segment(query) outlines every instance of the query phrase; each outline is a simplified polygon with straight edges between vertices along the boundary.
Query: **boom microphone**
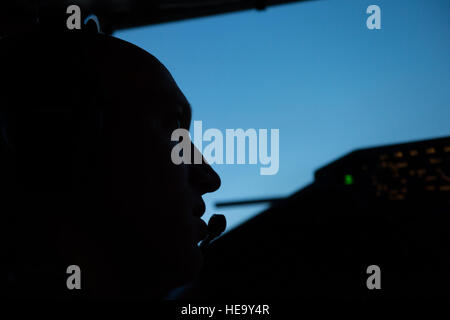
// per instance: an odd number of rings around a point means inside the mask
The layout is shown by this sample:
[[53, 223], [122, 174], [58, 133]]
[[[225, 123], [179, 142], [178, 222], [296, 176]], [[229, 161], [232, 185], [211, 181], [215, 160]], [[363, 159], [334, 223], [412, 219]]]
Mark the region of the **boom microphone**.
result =
[[208, 234], [205, 239], [204, 239], [200, 245], [200, 249], [204, 252], [209, 245], [211, 241], [218, 237], [221, 234], [225, 231], [226, 227], [226, 219], [224, 215], [218, 214], [213, 214], [209, 220], [208, 225]]

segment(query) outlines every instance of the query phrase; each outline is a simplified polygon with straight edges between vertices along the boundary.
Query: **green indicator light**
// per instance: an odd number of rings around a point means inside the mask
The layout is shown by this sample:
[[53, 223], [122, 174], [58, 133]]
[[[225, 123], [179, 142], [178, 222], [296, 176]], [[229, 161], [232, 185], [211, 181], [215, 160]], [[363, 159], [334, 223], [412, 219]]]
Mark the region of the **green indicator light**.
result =
[[345, 185], [352, 185], [354, 183], [354, 179], [352, 175], [350, 174], [346, 174], [344, 177], [344, 181]]

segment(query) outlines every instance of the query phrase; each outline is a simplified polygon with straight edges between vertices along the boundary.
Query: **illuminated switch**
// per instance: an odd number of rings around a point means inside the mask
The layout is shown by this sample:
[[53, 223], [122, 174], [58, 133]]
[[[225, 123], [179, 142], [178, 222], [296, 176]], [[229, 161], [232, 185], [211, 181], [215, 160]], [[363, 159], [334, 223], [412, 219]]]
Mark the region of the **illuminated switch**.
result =
[[408, 166], [408, 163], [406, 162], [402, 162], [397, 164], [397, 168], [400, 168], [398, 169], [403, 168], [404, 168]]
[[441, 158], [430, 158], [429, 160], [431, 164], [437, 164], [443, 162], [443, 159]]
[[426, 169], [420, 169], [416, 171], [418, 172], [417, 173], [419, 177], [420, 177], [426, 173]]
[[344, 177], [344, 184], [346, 185], [350, 185], [354, 184], [354, 179], [352, 175], [350, 174], [346, 174]]

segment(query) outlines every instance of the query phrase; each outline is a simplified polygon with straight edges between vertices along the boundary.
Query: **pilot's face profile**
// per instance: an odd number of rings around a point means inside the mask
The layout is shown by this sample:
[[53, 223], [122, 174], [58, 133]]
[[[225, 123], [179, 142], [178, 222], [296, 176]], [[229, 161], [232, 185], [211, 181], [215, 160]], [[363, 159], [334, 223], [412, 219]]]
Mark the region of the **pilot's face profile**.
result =
[[[8, 44], [8, 59], [12, 61], [8, 70], [10, 90], [3, 89], [3, 93], [11, 92], [13, 104], [4, 107], [16, 115], [19, 124], [25, 114], [31, 126], [22, 125], [18, 131], [24, 144], [17, 143], [18, 150], [37, 150], [35, 143], [48, 145], [48, 154], [43, 153], [41, 162], [37, 162], [36, 152], [28, 152], [31, 156], [21, 158], [21, 184], [29, 187], [17, 187], [17, 196], [24, 205], [19, 208], [14, 204], [9, 216], [17, 220], [13, 233], [17, 240], [10, 241], [10, 249], [22, 258], [15, 261], [14, 278], [40, 280], [49, 288], [49, 279], [33, 277], [34, 268], [27, 262], [32, 260], [55, 278], [52, 289], [47, 289], [49, 296], [58, 296], [67, 292], [65, 281], [56, 277], [65, 277], [68, 265], [78, 265], [82, 271], [83, 294], [94, 297], [161, 297], [171, 289], [193, 280], [201, 268], [203, 259], [198, 244], [206, 235], [206, 223], [200, 219], [206, 209], [201, 195], [219, 188], [221, 180], [208, 164], [177, 165], [172, 162], [171, 151], [176, 142], [171, 140], [172, 132], [179, 128], [190, 129], [191, 109], [187, 100], [165, 67], [149, 53], [122, 40], [101, 35], [89, 36], [89, 45], [75, 51], [77, 42], [85, 46], [83, 37], [70, 36], [32, 35]], [[32, 116], [34, 111], [43, 119], [52, 114], [59, 115], [63, 109], [75, 114], [82, 109], [80, 124], [76, 117], [55, 127], [75, 128], [65, 130], [66, 135], [51, 128], [43, 130], [42, 124]], [[60, 170], [69, 170], [67, 180], [57, 178], [62, 175], [47, 161], [59, 155], [62, 149], [69, 151]], [[102, 109], [103, 125], [97, 125], [97, 118], [85, 119], [83, 111], [93, 107]], [[38, 285], [17, 286], [15, 279], [12, 284], [19, 295], [28, 290], [31, 295], [40, 294]], [[94, 122], [95, 132], [103, 129], [102, 140], [82, 126], [89, 121]], [[78, 140], [80, 131], [87, 132], [87, 140]], [[77, 64], [80, 59], [89, 62], [91, 67]], [[54, 181], [65, 182], [69, 189], [64, 189]], [[36, 137], [40, 131], [49, 133], [43, 138]], [[26, 198], [39, 199], [40, 206]], [[41, 176], [40, 164], [47, 165]], [[27, 269], [22, 275], [16, 271], [22, 268]], [[83, 51], [87, 54], [82, 58], [78, 53]], [[44, 192], [43, 183], [50, 188]], [[47, 114], [40, 110], [53, 110]]]
[[[202, 264], [202, 256], [197, 244], [206, 236], [206, 223], [200, 219], [206, 209], [202, 198], [203, 194], [214, 191], [220, 187], [220, 178], [207, 163], [175, 165], [171, 159], [171, 152], [175, 142], [171, 141], [172, 132], [179, 128], [189, 129], [191, 118], [191, 109], [188, 102], [165, 67], [150, 55], [142, 53], [136, 60], [130, 59], [123, 65], [107, 71], [105, 75], [108, 98], [114, 111], [112, 138], [113, 143], [111, 159], [112, 163], [112, 186], [111, 203], [113, 226], [120, 233], [109, 235], [124, 246], [121, 254], [114, 248], [114, 254], [105, 260], [113, 259], [113, 265], [122, 265], [124, 257], [128, 259], [127, 263], [139, 276], [143, 286], [170, 287], [182, 284], [191, 279], [199, 272]], [[154, 274], [145, 273], [148, 268], [153, 269]], [[155, 279], [160, 280], [161, 284], [155, 283]]]

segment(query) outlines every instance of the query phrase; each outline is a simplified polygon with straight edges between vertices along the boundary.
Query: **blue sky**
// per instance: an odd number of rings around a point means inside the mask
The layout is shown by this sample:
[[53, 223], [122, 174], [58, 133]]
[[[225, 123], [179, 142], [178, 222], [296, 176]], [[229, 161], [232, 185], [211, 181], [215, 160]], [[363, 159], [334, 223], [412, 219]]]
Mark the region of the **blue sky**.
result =
[[[206, 221], [212, 213], [226, 214], [229, 230], [263, 210], [264, 205], [218, 210], [213, 205], [216, 201], [288, 195], [312, 182], [314, 170], [356, 148], [445, 136], [450, 134], [450, 0], [424, 0], [369, 1], [361, 0], [319, 0], [272, 7], [264, 11], [248, 11], [122, 31], [114, 34], [147, 50], [163, 62], [172, 74], [193, 107], [193, 120], [203, 120], [203, 130], [210, 128], [226, 129], [275, 128], [280, 130], [280, 168], [278, 174], [271, 176], [260, 176], [258, 165], [212, 165], [222, 178], [222, 188], [215, 193], [204, 196], [207, 206]], [[371, 3], [381, 7], [381, 30], [368, 30], [366, 26], [366, 9]]]

